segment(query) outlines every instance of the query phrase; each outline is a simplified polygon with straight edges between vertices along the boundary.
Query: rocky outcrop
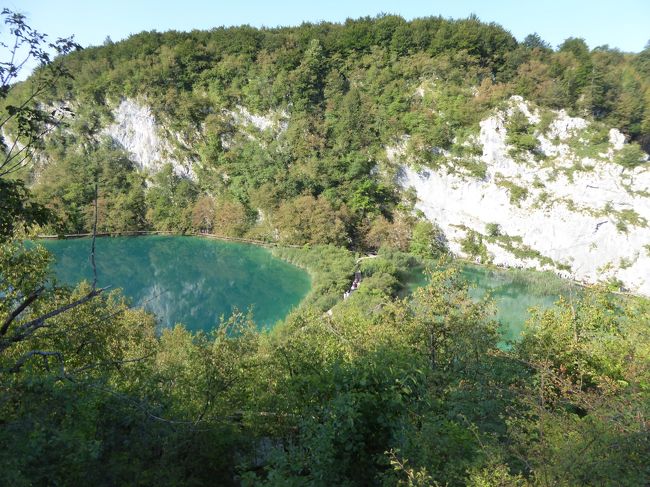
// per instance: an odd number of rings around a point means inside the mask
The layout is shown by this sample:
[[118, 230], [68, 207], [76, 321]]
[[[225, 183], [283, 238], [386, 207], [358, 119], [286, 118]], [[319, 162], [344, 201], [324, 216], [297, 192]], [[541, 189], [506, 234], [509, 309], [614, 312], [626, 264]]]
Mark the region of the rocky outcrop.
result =
[[113, 111], [114, 123], [104, 129], [104, 134], [112, 138], [116, 143], [130, 154], [132, 161], [138, 165], [140, 169], [155, 172], [164, 164], [171, 163], [176, 174], [191, 176], [191, 164], [187, 161], [180, 161], [173, 155], [174, 151], [167, 138], [160, 135], [163, 130], [162, 126], [158, 124], [149, 107], [131, 99], [124, 99]]
[[283, 111], [272, 111], [264, 115], [255, 114], [250, 112], [246, 107], [241, 106], [237, 106], [235, 111], [228, 112], [239, 126], [251, 126], [260, 131], [270, 130], [277, 134], [284, 132], [287, 128], [288, 124], [288, 114]]
[[[114, 122], [102, 132], [129, 153], [132, 160], [142, 170], [156, 172], [163, 164], [171, 163], [177, 174], [194, 178], [191, 159], [187, 156], [191, 151], [190, 144], [179, 134], [166, 129], [164, 124], [157, 121], [147, 104], [128, 98], [123, 100], [114, 109], [112, 114]], [[260, 132], [270, 131], [277, 136], [286, 130], [288, 123], [288, 114], [282, 111], [273, 111], [264, 115], [254, 114], [244, 107], [238, 105], [235, 110], [224, 112], [224, 118], [232, 123], [235, 129], [242, 132], [249, 138], [255, 139]], [[222, 136], [223, 147], [228, 147], [233, 144], [230, 136]]]
[[[481, 155], [460, 157], [441, 152], [440, 165], [426, 168], [417, 165], [417, 152], [408, 156], [407, 143], [386, 149], [390, 159], [408, 161], [402, 167], [400, 182], [404, 188], [413, 187], [417, 193], [417, 208], [423, 211], [427, 218], [437, 223], [445, 233], [452, 251], [459, 255], [492, 262], [498, 265], [554, 270], [563, 276], [590, 283], [615, 280], [633, 292], [650, 296], [650, 162], [628, 167], [618, 162], [628, 149], [623, 134], [614, 129], [595, 135], [597, 127], [580, 118], [570, 117], [563, 111], [542, 114], [519, 97], [512, 97], [509, 107], [480, 122], [480, 134], [461, 143], [479, 147]], [[510, 120], [517, 112], [525, 114], [536, 142], [535, 149], [519, 150], [513, 146], [508, 130]], [[540, 123], [543, 115], [547, 124]]]

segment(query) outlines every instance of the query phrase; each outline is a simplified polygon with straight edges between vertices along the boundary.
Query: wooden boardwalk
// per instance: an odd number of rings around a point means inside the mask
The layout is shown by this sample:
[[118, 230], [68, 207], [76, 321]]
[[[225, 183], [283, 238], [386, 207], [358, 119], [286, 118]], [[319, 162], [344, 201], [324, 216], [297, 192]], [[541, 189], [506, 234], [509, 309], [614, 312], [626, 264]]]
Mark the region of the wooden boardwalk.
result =
[[[186, 233], [181, 233], [170, 231], [128, 231], [126, 232], [98, 232], [95, 237], [111, 237], [134, 236], [160, 235], [179, 236], [189, 236], [200, 237], [218, 240], [257, 245], [267, 247], [277, 247], [302, 248], [302, 245], [283, 244], [259, 240], [225, 236], [221, 235], [206, 233], [196, 233], [192, 232]], [[36, 235], [40, 239], [69, 239], [88, 238], [94, 235], [91, 233], [79, 233], [75, 234], [51, 235]]]

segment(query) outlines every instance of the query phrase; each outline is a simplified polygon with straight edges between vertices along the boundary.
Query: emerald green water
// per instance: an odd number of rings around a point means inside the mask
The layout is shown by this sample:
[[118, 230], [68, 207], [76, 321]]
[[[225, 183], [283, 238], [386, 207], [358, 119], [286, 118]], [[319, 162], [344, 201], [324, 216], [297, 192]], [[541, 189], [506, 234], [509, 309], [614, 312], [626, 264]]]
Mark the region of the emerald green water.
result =
[[[488, 294], [494, 300], [496, 307], [496, 314], [495, 319], [499, 321], [504, 342], [515, 340], [520, 336], [524, 323], [530, 316], [530, 308], [549, 309], [561, 296], [568, 298], [575, 296], [580, 292], [578, 287], [566, 281], [547, 273], [536, 273], [532, 271], [506, 270], [494, 269], [464, 263], [460, 268], [461, 274], [468, 283], [470, 296], [475, 300], [479, 300]], [[426, 284], [427, 279], [423, 272], [414, 272], [408, 287], [412, 290]]]
[[[133, 237], [100, 238], [96, 240], [96, 262], [99, 286], [109, 286], [122, 289], [135, 306], [141, 306], [155, 314], [161, 326], [168, 327], [180, 322], [193, 331], [210, 331], [218, 324], [221, 316], [228, 317], [235, 308], [245, 312], [252, 307], [255, 321], [260, 327], [267, 327], [284, 318], [302, 299], [310, 289], [310, 279], [307, 273], [296, 267], [273, 257], [267, 249], [257, 246], [210, 240], [194, 237], [147, 236]], [[55, 256], [54, 273], [60, 282], [73, 285], [85, 280], [92, 281], [92, 269], [89, 259], [91, 239], [38, 241]]]

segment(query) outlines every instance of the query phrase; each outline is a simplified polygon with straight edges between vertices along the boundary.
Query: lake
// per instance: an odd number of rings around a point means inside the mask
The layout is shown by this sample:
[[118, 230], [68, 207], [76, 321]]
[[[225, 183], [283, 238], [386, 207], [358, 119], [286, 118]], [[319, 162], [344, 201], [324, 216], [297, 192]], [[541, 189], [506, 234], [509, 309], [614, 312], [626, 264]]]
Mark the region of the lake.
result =
[[[272, 256], [270, 251], [263, 247], [195, 237], [161, 236], [102, 238], [96, 239], [96, 254], [98, 285], [122, 289], [134, 306], [143, 307], [156, 315], [161, 326], [170, 327], [182, 322], [191, 331], [210, 331], [218, 324], [221, 316], [228, 317], [234, 309], [245, 311], [252, 308], [257, 326], [269, 327], [285, 317], [307, 295], [311, 285], [309, 275], [301, 269]], [[519, 335], [532, 307], [549, 308], [561, 296], [570, 297], [580, 291], [568, 282], [547, 274], [513, 270], [502, 270], [462, 263], [460, 272], [470, 285], [469, 294], [477, 300], [489, 293], [497, 307], [496, 319], [501, 323], [504, 340], [515, 340]], [[92, 270], [89, 259], [91, 239], [39, 240], [55, 257], [54, 273], [60, 282], [73, 285], [85, 280], [92, 281]], [[408, 287], [412, 290], [427, 283], [422, 270], [415, 270], [411, 275]]]
[[[570, 282], [560, 278], [548, 272], [539, 272], [514, 269], [498, 269], [464, 263], [460, 267], [460, 272], [469, 285], [469, 293], [472, 298], [478, 300], [489, 294], [496, 304], [496, 319], [501, 323], [501, 331], [504, 342], [516, 340], [522, 332], [524, 322], [530, 317], [530, 308], [536, 307], [542, 309], [550, 308], [561, 297], [568, 299], [578, 297], [580, 293], [580, 287]], [[408, 287], [410, 291], [426, 284], [427, 279], [423, 271], [419, 270], [412, 273]]]
[[[269, 250], [263, 247], [194, 237], [161, 236], [100, 238], [96, 239], [96, 263], [99, 286], [111, 286], [111, 290], [120, 287], [134, 305], [155, 313], [161, 326], [170, 327], [182, 322], [191, 331], [210, 331], [218, 324], [221, 316], [228, 317], [235, 308], [241, 311], [253, 310], [255, 322], [261, 327], [269, 327], [286, 316], [292, 308], [298, 305], [311, 288], [310, 277], [305, 271], [272, 256]], [[38, 241], [56, 257], [54, 267], [56, 278], [62, 283], [73, 285], [84, 280], [92, 281], [92, 269], [89, 258], [91, 239], [72, 239], [68, 240], [42, 240]]]

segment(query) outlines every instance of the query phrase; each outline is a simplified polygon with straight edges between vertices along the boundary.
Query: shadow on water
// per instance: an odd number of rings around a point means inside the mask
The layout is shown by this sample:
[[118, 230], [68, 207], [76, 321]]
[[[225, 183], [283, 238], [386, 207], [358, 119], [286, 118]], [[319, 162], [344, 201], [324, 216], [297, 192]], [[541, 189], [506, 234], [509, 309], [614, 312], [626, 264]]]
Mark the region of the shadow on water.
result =
[[[286, 316], [290, 310], [298, 304], [310, 289], [310, 277], [303, 270], [273, 257], [267, 249], [252, 245], [218, 241], [192, 237], [149, 236], [145, 237], [121, 237], [96, 239], [98, 285], [122, 289], [135, 306], [141, 306], [156, 314], [161, 326], [169, 327], [182, 322], [192, 331], [211, 331], [219, 321], [220, 316], [229, 316], [235, 308], [245, 311], [252, 307], [256, 323], [262, 327], [269, 327]], [[60, 282], [73, 285], [84, 280], [92, 280], [92, 271], [89, 260], [90, 239], [38, 241], [55, 256], [55, 275]]]

